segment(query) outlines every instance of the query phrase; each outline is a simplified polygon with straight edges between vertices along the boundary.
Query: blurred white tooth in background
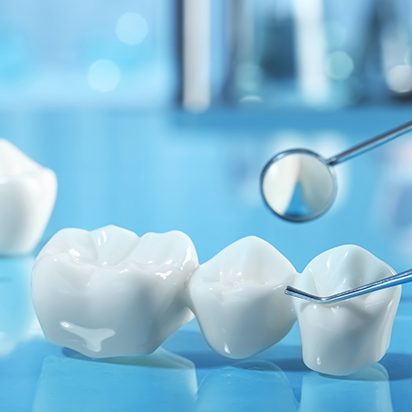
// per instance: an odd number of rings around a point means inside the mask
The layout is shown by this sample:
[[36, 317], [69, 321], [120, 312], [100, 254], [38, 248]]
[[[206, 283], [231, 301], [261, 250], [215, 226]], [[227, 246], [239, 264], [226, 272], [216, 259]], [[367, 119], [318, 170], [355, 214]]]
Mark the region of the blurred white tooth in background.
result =
[[376, 363], [352, 375], [338, 379], [334, 379], [315, 373], [305, 374], [302, 381], [302, 391], [299, 412], [340, 411], [393, 412], [388, 371], [381, 365]]
[[[389, 346], [393, 322], [401, 295], [401, 285], [368, 294], [333, 304], [316, 304], [293, 298], [298, 318], [302, 340], [303, 360], [309, 368], [322, 373], [334, 375], [346, 375], [354, 373], [381, 359], [385, 354]], [[321, 296], [333, 295], [395, 274], [392, 268], [367, 251], [357, 246], [345, 245], [325, 252], [313, 259], [297, 279], [296, 287], [309, 293]]]
[[133, 232], [114, 226], [109, 226], [90, 232], [78, 229], [65, 229], [57, 233], [46, 245], [37, 258], [34, 266], [32, 283], [34, 304], [41, 325], [46, 336], [51, 342], [74, 349], [85, 355], [97, 358], [124, 355], [144, 355], [152, 352], [173, 332], [193, 318], [191, 311], [185, 307], [183, 300], [184, 285], [198, 265], [197, 255], [193, 244], [187, 235], [177, 231], [160, 234], [149, 233], [140, 238]]
[[50, 169], [43, 167], [28, 157], [7, 140], [0, 139], [0, 254], [24, 254], [33, 250], [41, 238], [46, 227], [53, 209], [57, 192], [57, 179], [55, 173]]
[[273, 345], [286, 336], [296, 320], [292, 299], [284, 294], [285, 287], [295, 281], [296, 271], [290, 262], [270, 244], [256, 237], [247, 237], [236, 242], [226, 248], [209, 261], [199, 267], [189, 281], [189, 301], [192, 310], [195, 314], [206, 340], [215, 351], [224, 356], [237, 359], [249, 357]]

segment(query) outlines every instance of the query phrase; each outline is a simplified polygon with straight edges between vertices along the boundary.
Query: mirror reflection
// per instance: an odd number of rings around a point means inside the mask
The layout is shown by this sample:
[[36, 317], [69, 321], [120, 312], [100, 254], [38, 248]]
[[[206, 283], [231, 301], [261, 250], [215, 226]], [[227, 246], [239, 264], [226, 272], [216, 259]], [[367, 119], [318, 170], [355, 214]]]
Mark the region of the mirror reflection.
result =
[[38, 382], [32, 412], [66, 412], [79, 411], [100, 412], [123, 411], [121, 412], [150, 411], [190, 412], [194, 410], [197, 387], [195, 365], [187, 359], [159, 348], [155, 353], [141, 357], [112, 358], [96, 361], [70, 350], [65, 351], [65, 356], [47, 356], [44, 360]]
[[277, 365], [272, 362], [264, 360], [250, 360], [238, 362], [228, 367], [215, 369], [209, 372], [201, 382], [197, 395], [196, 412], [207, 412], [212, 411], [216, 412], [247, 411], [272, 412], [277, 411], [298, 412], [299, 406], [287, 376]]
[[336, 177], [333, 169], [325, 160], [315, 153], [304, 149], [297, 149], [280, 153], [270, 160], [262, 172], [261, 179], [261, 191], [266, 204], [270, 210], [283, 219], [295, 222], [303, 222], [313, 220], [325, 213], [333, 204], [336, 194]]
[[31, 281], [31, 272], [34, 260], [33, 256], [17, 257], [12, 257], [8, 258], [0, 257], [0, 358], [4, 357], [13, 352], [16, 346], [25, 341], [29, 340], [34, 336], [42, 335], [32, 304], [30, 283]]
[[383, 365], [376, 363], [352, 375], [340, 377], [331, 377], [317, 373], [310, 373], [305, 375], [302, 380], [302, 387], [300, 407], [299, 412], [307, 412], [330, 411], [338, 412], [345, 411], [393, 412], [389, 374]]

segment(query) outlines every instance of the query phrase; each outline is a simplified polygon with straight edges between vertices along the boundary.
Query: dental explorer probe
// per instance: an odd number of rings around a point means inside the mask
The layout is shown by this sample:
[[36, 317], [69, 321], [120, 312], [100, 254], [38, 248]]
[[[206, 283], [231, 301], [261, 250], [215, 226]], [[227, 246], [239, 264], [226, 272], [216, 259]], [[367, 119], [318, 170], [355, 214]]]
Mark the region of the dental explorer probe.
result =
[[287, 295], [306, 300], [313, 303], [326, 304], [336, 303], [342, 301], [352, 298], [398, 285], [410, 282], [412, 281], [412, 269], [411, 269], [404, 272], [379, 280], [347, 291], [324, 297], [314, 295], [295, 288], [291, 286], [287, 286], [284, 293]]

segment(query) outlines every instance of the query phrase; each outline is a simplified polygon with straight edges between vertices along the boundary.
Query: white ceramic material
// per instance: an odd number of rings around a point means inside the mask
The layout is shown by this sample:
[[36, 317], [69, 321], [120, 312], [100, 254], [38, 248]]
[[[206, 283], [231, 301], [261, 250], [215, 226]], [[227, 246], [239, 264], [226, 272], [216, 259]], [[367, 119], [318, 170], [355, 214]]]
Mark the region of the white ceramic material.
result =
[[296, 320], [292, 299], [284, 294], [285, 287], [294, 282], [296, 271], [290, 262], [270, 244], [257, 237], [246, 237], [230, 245], [209, 261], [199, 267], [190, 280], [188, 287], [191, 309], [195, 314], [206, 340], [215, 351], [224, 356], [237, 359], [249, 357], [273, 345], [286, 336]]
[[[401, 295], [401, 286], [385, 289], [334, 304], [325, 305], [315, 304], [298, 299], [293, 299], [298, 317], [302, 340], [303, 360], [310, 369], [330, 375], [350, 375], [380, 360], [385, 354], [389, 346], [393, 322]], [[357, 246], [345, 245], [325, 252], [313, 259], [297, 279], [295, 286], [309, 293], [321, 296], [328, 296], [372, 282], [395, 274], [393, 269], [367, 251]]]
[[37, 258], [34, 266], [32, 283], [34, 305], [41, 325], [46, 336], [51, 342], [74, 349], [85, 355], [96, 358], [124, 355], [142, 355], [151, 353], [172, 333], [193, 318], [191, 311], [185, 307], [183, 300], [184, 285], [198, 265], [197, 253], [189, 237], [177, 231], [160, 234], [149, 233], [140, 238], [135, 233], [113, 226], [108, 226], [91, 232], [78, 229], [66, 229], [59, 232], [48, 242]]
[[24, 254], [33, 250], [41, 238], [46, 227], [53, 209], [57, 192], [57, 181], [55, 173], [51, 170], [43, 167], [28, 157], [7, 140], [0, 139], [0, 254], [9, 255]]
[[388, 349], [393, 322], [401, 294], [401, 286], [385, 289], [335, 304], [318, 305], [285, 295], [285, 287], [289, 284], [316, 295], [329, 296], [391, 275], [395, 273], [388, 265], [360, 247], [349, 245], [329, 250], [313, 260], [299, 276], [291, 263], [271, 245], [256, 237], [247, 237], [230, 245], [205, 264], [199, 266], [196, 251], [189, 237], [179, 231], [160, 234], [149, 233], [140, 238], [134, 233], [112, 225], [90, 232], [78, 229], [66, 229], [59, 232], [48, 242], [37, 258], [33, 269], [32, 290], [35, 309], [46, 337], [54, 343], [74, 349], [85, 355], [96, 358], [126, 355], [144, 355], [153, 352], [166, 338], [196, 315], [198, 322], [206, 340], [216, 352], [226, 357], [238, 359], [250, 357], [273, 345], [284, 338], [298, 317], [301, 331], [304, 363], [311, 369], [330, 375], [346, 375], [354, 373], [380, 360]]

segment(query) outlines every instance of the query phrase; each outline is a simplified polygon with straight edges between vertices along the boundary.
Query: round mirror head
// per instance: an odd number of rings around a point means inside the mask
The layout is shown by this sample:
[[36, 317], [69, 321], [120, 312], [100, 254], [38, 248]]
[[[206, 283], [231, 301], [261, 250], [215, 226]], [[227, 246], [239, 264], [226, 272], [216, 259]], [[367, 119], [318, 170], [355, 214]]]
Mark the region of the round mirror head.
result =
[[336, 179], [333, 167], [328, 164], [326, 160], [315, 153], [304, 149], [294, 149], [277, 154], [267, 163], [262, 172], [260, 182], [262, 195], [265, 203], [271, 211], [281, 218], [293, 222], [305, 222], [316, 219], [325, 213], [332, 205], [336, 196]]

